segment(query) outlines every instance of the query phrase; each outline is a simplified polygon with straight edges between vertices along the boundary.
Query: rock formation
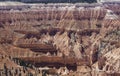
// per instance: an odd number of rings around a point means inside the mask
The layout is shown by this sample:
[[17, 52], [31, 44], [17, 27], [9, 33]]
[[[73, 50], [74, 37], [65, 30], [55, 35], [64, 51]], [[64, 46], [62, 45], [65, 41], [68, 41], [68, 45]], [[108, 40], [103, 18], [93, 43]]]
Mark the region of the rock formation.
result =
[[[69, 4], [37, 4], [33, 5], [27, 4], [23, 4], [25, 5], [13, 6], [0, 6], [0, 62], [0, 76], [2, 75], [11, 76], [43, 76], [48, 74], [62, 76], [98, 76], [96, 75], [103, 76], [119, 76], [120, 74], [120, 56], [119, 58], [120, 52], [120, 20], [119, 18], [115, 19], [107, 19], [105, 18], [108, 10], [110, 10], [114, 11], [114, 14], [118, 15], [120, 12], [118, 9], [120, 8], [119, 6], [112, 5], [116, 7], [116, 9], [112, 9], [111, 6], [108, 5], [96, 7], [91, 4], [87, 4], [86, 6], [78, 5], [80, 6]], [[88, 7], [88, 6], [92, 6], [93, 7]]]

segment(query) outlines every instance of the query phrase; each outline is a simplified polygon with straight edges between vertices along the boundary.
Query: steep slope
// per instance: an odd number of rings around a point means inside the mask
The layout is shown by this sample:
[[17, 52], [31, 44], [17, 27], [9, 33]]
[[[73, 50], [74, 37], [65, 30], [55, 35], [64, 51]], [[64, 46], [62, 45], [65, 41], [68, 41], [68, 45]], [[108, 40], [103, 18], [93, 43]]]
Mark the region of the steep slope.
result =
[[[61, 76], [68, 75], [68, 76], [72, 75], [79, 76], [94, 76], [98, 75], [103, 76], [116, 75], [114, 76], [120, 75], [119, 53], [120, 49], [120, 20], [118, 19], [106, 19], [106, 14], [108, 9], [103, 7], [97, 8], [99, 7], [87, 7], [90, 6], [89, 4], [85, 6], [80, 6], [61, 4], [56, 4], [52, 5], [48, 4], [47, 5], [43, 4], [29, 5], [26, 4], [26, 6], [20, 5], [20, 6], [16, 8], [15, 6], [7, 7], [9, 6], [4, 7], [0, 6], [1, 10], [0, 11], [0, 45], [1, 65], [1, 69], [0, 74], [3, 75], [8, 74], [6, 75], [11, 75], [11, 71], [12, 71], [9, 66], [11, 66], [15, 69], [19, 70], [18, 72], [13, 75], [18, 76], [18, 75], [23, 76], [31, 75], [35, 76], [36, 75], [53, 74]], [[7, 72], [10, 71], [10, 73]], [[21, 8], [23, 9], [18, 9]]]

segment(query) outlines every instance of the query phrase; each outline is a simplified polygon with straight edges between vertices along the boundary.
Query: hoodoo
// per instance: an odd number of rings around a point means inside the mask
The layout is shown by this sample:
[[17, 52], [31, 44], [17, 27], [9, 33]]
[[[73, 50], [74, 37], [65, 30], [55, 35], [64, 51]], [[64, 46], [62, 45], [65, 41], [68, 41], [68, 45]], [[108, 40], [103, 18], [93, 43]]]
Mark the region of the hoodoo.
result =
[[0, 6], [0, 76], [56, 76], [110, 76], [120, 76], [120, 9], [120, 3], [94, 3], [90, 4], [86, 3], [77, 3], [73, 4], [68, 3], [64, 3], [56, 4], [58, 3], [45, 4], [39, 3], [35, 4], [15, 3], [14, 2], [10, 3], [3, 2]]

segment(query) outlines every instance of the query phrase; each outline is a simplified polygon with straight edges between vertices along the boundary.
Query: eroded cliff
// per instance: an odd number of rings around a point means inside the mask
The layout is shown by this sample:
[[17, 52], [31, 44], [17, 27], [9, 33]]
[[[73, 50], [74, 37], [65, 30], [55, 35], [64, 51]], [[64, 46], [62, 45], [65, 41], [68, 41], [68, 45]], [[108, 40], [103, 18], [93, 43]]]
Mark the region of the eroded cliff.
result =
[[[67, 75], [68, 76], [72, 75], [77, 76], [98, 76], [96, 75], [103, 76], [119, 76], [120, 74], [120, 65], [119, 61], [120, 57], [119, 58], [120, 52], [120, 22], [119, 18], [115, 19], [106, 19], [107, 12], [109, 8], [102, 6], [97, 7], [92, 5], [80, 6], [62, 4], [54, 5], [36, 4], [38, 5], [27, 5], [25, 6], [21, 5], [17, 8], [13, 6], [9, 7], [0, 6], [1, 7], [0, 14], [0, 61], [1, 59], [0, 66], [1, 64], [0, 70], [1, 68], [0, 74], [2, 75], [6, 74], [7, 75], [14, 76], [12, 75], [19, 76], [36, 75], [41, 76], [45, 74], [49, 74], [61, 76]], [[112, 11], [116, 10], [114, 8], [114, 10], [111, 8]], [[19, 9], [20, 6], [21, 9]], [[117, 15], [116, 12], [115, 15]]]

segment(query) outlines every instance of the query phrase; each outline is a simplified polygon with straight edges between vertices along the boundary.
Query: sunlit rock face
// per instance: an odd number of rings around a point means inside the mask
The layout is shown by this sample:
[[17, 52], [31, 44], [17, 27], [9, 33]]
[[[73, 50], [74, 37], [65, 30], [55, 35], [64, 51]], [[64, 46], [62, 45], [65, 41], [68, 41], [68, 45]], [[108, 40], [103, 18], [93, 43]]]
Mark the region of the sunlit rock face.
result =
[[[22, 74], [22, 76], [26, 75], [28, 71], [33, 75], [39, 74], [38, 75], [42, 76], [40, 75], [44, 73], [40, 70], [45, 71], [47, 66], [47, 74], [56, 74], [60, 76], [65, 75], [63, 74], [70, 76], [71, 73], [71, 75], [80, 76], [94, 76], [98, 75], [102, 76], [117, 75], [119, 76], [120, 70], [119, 58], [120, 44], [120, 21], [117, 17], [117, 19], [112, 19], [106, 18], [107, 12], [109, 6], [104, 6], [93, 4], [38, 4], [21, 4], [23, 5], [11, 6], [0, 6], [0, 50], [1, 58], [4, 62], [0, 64], [2, 65], [0, 68], [2, 69], [6, 69], [6, 67], [14, 70], [17, 69], [23, 70], [25, 71], [20, 71], [16, 75]], [[11, 65], [13, 62], [13, 67], [6, 63], [9, 62]], [[114, 14], [117, 16], [116, 12]], [[110, 9], [113, 11], [115, 10]], [[7, 71], [6, 74], [8, 74]], [[2, 72], [1, 75], [3, 75]]]

